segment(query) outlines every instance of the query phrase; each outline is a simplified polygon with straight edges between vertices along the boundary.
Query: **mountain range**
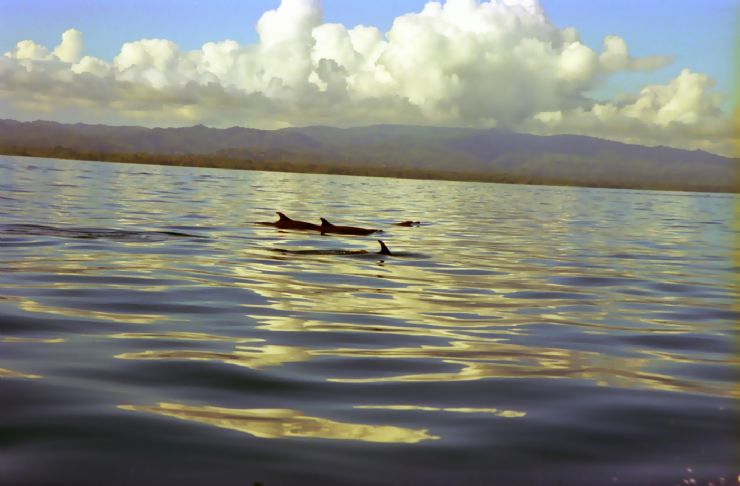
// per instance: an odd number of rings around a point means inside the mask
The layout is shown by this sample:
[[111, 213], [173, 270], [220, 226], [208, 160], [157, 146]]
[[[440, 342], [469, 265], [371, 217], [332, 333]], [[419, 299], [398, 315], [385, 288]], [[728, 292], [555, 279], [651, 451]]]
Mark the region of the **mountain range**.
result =
[[237, 127], [218, 129], [199, 125], [182, 128], [155, 128], [58, 123], [46, 121], [20, 122], [13, 120], [0, 120], [0, 153], [129, 162], [226, 167], [230, 168], [337, 173], [380, 176], [449, 179], [538, 184], [550, 184], [724, 192], [738, 192], [739, 159], [724, 157], [702, 151], [691, 151], [665, 147], [649, 147], [575, 135], [540, 136], [488, 129], [382, 125], [352, 128], [338, 128], [319, 126], [265, 130]]

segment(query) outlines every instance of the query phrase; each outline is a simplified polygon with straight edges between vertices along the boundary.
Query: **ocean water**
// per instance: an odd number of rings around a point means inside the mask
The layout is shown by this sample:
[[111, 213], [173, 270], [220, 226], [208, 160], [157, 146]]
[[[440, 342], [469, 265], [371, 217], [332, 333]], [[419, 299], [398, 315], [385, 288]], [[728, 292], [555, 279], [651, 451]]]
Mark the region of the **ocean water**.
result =
[[[69, 161], [1, 156], [0, 161], [0, 484], [235, 484], [504, 484], [737, 484], [738, 340], [738, 238], [737, 195], [525, 186], [257, 172]], [[313, 223], [323, 216], [334, 223], [383, 229], [379, 236], [323, 235], [254, 224], [276, 219], [275, 210]], [[378, 255], [380, 237], [395, 255]], [[393, 226], [403, 220], [421, 220], [419, 227]]]

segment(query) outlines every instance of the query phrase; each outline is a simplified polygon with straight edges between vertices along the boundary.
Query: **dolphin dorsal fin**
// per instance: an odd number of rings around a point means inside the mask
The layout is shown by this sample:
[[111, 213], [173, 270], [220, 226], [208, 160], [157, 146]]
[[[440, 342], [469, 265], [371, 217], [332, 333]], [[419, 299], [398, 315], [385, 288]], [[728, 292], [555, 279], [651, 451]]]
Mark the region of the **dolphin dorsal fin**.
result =
[[290, 221], [291, 219], [281, 212], [277, 212], [280, 221]]
[[324, 218], [322, 216], [320, 219], [322, 223], [322, 226], [334, 226], [334, 225]]
[[379, 254], [386, 255], [392, 255], [392, 254], [388, 248], [382, 240], [377, 240], [379, 243], [381, 247]]

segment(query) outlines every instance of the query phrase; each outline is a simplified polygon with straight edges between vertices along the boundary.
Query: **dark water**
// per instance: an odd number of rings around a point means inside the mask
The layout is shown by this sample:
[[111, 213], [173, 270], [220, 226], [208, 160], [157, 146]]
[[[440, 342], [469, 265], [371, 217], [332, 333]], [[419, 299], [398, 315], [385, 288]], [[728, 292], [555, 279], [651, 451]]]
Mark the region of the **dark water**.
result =
[[[408, 484], [737, 484], [737, 439], [738, 228], [734, 219], [737, 196], [419, 181], [180, 168], [0, 157], [0, 484]], [[384, 228], [382, 238], [398, 256], [379, 256], [376, 238], [285, 231], [252, 223], [275, 220], [275, 209], [299, 219]], [[390, 225], [410, 218], [427, 224], [410, 228]]]

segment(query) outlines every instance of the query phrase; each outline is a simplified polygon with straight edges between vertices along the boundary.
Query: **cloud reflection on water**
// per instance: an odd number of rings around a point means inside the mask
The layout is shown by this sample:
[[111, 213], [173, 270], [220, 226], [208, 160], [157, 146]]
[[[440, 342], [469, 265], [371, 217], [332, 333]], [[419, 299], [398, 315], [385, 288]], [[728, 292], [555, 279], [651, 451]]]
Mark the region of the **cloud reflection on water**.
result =
[[40, 375], [24, 373], [8, 369], [0, 368], [0, 378], [15, 378], [36, 379], [43, 377]]
[[436, 407], [417, 405], [411, 405], [406, 404], [402, 405], [356, 405], [352, 408], [361, 409], [374, 409], [383, 410], [406, 411], [441, 412], [471, 414], [492, 414], [499, 417], [512, 418], [518, 418], [526, 416], [526, 412], [511, 410], [501, 410], [494, 408], [457, 407]]
[[334, 357], [375, 359], [422, 360], [438, 364], [441, 368], [458, 367], [458, 371], [430, 372], [385, 376], [354, 378], [327, 376], [326, 381], [344, 383], [420, 382], [448, 382], [511, 378], [553, 379], [562, 378], [587, 380], [599, 386], [627, 388], [648, 388], [656, 390], [706, 394], [730, 397], [740, 397], [740, 392], [733, 388], [726, 388], [706, 382], [680, 378], [652, 371], [659, 363], [655, 356], [625, 357], [587, 351], [517, 345], [498, 339], [475, 341], [452, 341], [446, 346], [425, 345], [417, 347], [391, 348], [351, 348], [313, 349], [306, 347], [269, 345], [237, 346], [231, 351], [179, 350], [150, 350], [118, 354], [116, 358], [130, 360], [176, 360], [217, 361], [227, 364], [256, 369], [309, 361], [317, 357]]
[[258, 347], [238, 347], [230, 352], [222, 352], [191, 350], [151, 350], [140, 352], [124, 353], [114, 356], [119, 359], [136, 360], [183, 360], [206, 361], [218, 361], [228, 364], [255, 369], [281, 365], [293, 362], [301, 362], [309, 360], [313, 357], [311, 350], [306, 348], [268, 345]]
[[325, 418], [306, 416], [300, 411], [289, 409], [234, 409], [211, 406], [193, 406], [171, 403], [160, 403], [156, 405], [121, 405], [117, 408], [124, 410], [151, 413], [243, 432], [261, 438], [270, 439], [293, 438], [312, 438], [384, 443], [417, 443], [422, 441], [439, 439], [439, 437], [428, 433], [425, 429], [417, 430], [395, 426], [360, 424], [333, 421]]
[[[14, 352], [0, 355], [1, 377], [40, 377], [10, 369], [38, 371], [47, 383], [92, 382], [97, 390], [119, 389], [154, 401], [177, 402], [183, 389], [216, 395], [213, 404], [229, 403], [230, 392], [213, 383], [193, 385], [178, 366], [159, 366], [158, 361], [208, 362], [259, 371], [270, 382], [270, 368], [285, 367], [282, 380], [310, 380], [328, 388], [370, 393], [390, 389], [388, 413], [477, 410], [471, 406], [481, 388], [506, 387], [506, 380], [578, 381], [585, 395], [594, 386], [738, 398], [740, 394], [730, 374], [739, 366], [730, 343], [738, 311], [736, 226], [726, 206], [734, 201], [730, 196], [390, 180], [33, 160], [58, 172], [27, 171], [24, 159], [9, 159], [2, 180], [10, 188], [24, 189], [0, 208], [12, 222], [84, 227], [139, 229], [166, 228], [205, 235], [204, 239], [149, 243], [0, 235], [0, 312], [4, 334], [29, 333], [1, 341]], [[167, 403], [158, 405], [128, 405], [132, 409], [264, 434], [309, 434], [314, 429], [329, 437], [397, 437], [410, 441], [430, 438], [415, 430], [385, 432], [303, 415], [295, 410], [265, 413]], [[418, 252], [430, 258], [363, 259], [326, 255], [275, 258], [271, 248], [354, 249], [376, 248], [373, 240], [281, 231], [249, 223], [272, 218], [275, 208], [307, 221], [326, 215], [333, 220], [383, 227], [391, 250]], [[429, 384], [440, 396], [434, 407], [410, 404], [418, 384]], [[55, 341], [54, 352], [27, 352], [20, 339]], [[389, 226], [400, 217], [430, 222], [418, 229]], [[329, 404], [345, 411], [355, 406], [354, 395], [347, 399], [332, 395]], [[269, 390], [247, 390], [265, 404], [282, 399]], [[316, 400], [312, 389], [296, 395], [297, 402]], [[471, 390], [445, 403], [450, 388]], [[134, 367], [120, 360], [147, 362]], [[153, 390], [152, 381], [168, 384]], [[136, 397], [113, 403], [135, 403]]]

